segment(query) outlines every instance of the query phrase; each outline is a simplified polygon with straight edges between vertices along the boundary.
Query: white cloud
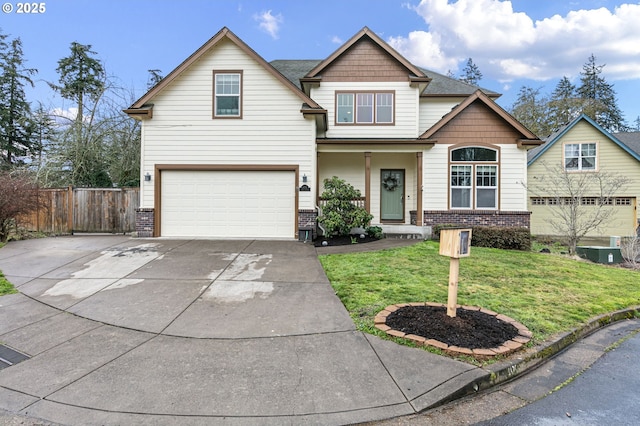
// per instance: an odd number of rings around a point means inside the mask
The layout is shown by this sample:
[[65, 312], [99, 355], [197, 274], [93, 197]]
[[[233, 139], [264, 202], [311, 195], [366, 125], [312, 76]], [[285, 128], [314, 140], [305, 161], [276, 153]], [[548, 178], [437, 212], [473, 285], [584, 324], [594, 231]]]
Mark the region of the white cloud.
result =
[[388, 42], [410, 60], [419, 65], [442, 72], [459, 67], [467, 57], [471, 57], [486, 77], [506, 82], [521, 78], [543, 80], [577, 75], [588, 58], [593, 52], [598, 63], [607, 65], [604, 71], [607, 79], [623, 79], [640, 78], [640, 4], [622, 4], [612, 11], [605, 8], [573, 11], [564, 16], [556, 15], [535, 22], [526, 13], [514, 11], [511, 1], [489, 0], [422, 0], [413, 10], [420, 15], [428, 26], [428, 31], [414, 31], [405, 36], [391, 37]]
[[412, 63], [434, 70], [438, 70], [445, 72], [450, 69], [455, 69], [460, 58], [454, 57], [448, 57], [440, 48], [439, 35], [423, 31], [414, 31], [409, 34], [407, 38], [401, 37], [391, 37], [388, 41], [389, 45], [398, 51]]
[[331, 41], [332, 43], [341, 45], [345, 42], [338, 36], [333, 36], [331, 39]]
[[274, 39], [278, 39], [278, 33], [280, 29], [280, 25], [284, 22], [284, 18], [281, 14], [273, 15], [271, 10], [254, 15], [254, 19], [259, 22], [259, 28], [267, 33]]

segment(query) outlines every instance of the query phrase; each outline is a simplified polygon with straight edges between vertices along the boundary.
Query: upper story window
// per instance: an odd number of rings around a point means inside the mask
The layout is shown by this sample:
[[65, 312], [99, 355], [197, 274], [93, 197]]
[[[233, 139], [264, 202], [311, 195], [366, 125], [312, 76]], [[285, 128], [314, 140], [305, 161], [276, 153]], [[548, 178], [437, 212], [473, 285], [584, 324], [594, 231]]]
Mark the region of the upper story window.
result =
[[577, 143], [573, 144], [564, 144], [564, 166], [566, 171], [595, 171], [597, 162], [597, 152], [596, 143]]
[[450, 183], [450, 209], [498, 209], [498, 159], [497, 150], [480, 147], [466, 147], [451, 150]]
[[214, 118], [241, 118], [242, 114], [242, 71], [214, 71]]
[[394, 92], [336, 92], [336, 124], [340, 125], [367, 124], [394, 124]]

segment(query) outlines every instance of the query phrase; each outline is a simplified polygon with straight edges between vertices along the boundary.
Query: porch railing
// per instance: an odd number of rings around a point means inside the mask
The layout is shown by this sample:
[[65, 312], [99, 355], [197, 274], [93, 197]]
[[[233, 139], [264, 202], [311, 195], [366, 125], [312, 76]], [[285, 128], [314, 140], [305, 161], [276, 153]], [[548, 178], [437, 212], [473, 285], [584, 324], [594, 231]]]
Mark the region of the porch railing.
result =
[[[358, 207], [365, 208], [365, 204], [366, 198], [364, 197], [359, 197], [352, 199], [351, 202]], [[319, 201], [319, 207], [324, 208], [328, 200], [324, 198], [320, 198]]]

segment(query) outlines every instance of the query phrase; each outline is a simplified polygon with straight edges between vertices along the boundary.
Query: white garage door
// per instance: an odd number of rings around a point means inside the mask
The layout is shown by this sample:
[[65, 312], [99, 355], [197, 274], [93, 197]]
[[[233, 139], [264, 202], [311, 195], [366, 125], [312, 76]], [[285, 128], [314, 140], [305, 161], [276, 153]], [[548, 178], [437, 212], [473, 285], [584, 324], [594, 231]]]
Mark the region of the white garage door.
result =
[[161, 236], [186, 237], [259, 238], [294, 238], [295, 202], [295, 174], [291, 171], [170, 171], [162, 171], [161, 190]]

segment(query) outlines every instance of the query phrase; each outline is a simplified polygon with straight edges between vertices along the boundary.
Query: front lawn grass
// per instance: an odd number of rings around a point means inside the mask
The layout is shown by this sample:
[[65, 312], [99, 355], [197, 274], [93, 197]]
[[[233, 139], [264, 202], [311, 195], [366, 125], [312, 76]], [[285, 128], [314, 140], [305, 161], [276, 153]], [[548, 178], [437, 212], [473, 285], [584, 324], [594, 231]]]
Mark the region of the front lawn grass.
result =
[[[515, 319], [527, 326], [533, 334], [533, 343], [542, 341], [554, 334], [575, 328], [595, 316], [621, 309], [640, 305], [640, 272], [620, 268], [589, 263], [557, 255], [473, 247], [470, 257], [460, 259], [460, 273], [458, 291], [458, 304], [484, 307]], [[392, 304], [412, 302], [427, 302], [447, 303], [449, 258], [438, 255], [439, 243], [432, 241], [425, 241], [412, 246], [374, 252], [326, 255], [320, 256], [320, 260], [334, 289], [360, 330], [381, 336], [386, 335], [374, 327], [373, 320], [377, 312]]]

